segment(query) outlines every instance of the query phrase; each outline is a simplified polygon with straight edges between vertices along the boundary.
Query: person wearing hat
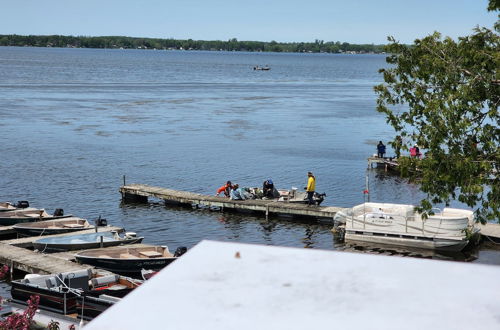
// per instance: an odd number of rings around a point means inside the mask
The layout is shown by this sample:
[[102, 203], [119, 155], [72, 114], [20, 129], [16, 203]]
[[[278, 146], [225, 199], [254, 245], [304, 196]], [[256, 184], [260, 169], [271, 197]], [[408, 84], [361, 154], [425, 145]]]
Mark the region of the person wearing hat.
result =
[[313, 198], [315, 190], [316, 179], [312, 172], [308, 172], [307, 174], [308, 176], [308, 180], [306, 188], [305, 188], [307, 193], [308, 205], [313, 205], [315, 204]]
[[272, 179], [267, 179], [263, 184], [263, 197], [271, 199], [274, 197], [274, 185]]

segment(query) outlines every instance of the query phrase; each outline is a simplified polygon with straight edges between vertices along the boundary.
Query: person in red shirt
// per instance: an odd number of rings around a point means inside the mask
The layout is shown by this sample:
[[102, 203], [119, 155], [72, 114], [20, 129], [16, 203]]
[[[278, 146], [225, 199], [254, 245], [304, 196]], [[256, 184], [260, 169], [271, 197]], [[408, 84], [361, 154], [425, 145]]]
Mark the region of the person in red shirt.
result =
[[219, 188], [218, 189], [216, 195], [217, 196], [219, 196], [223, 191], [225, 196], [225, 197], [229, 197], [231, 188], [232, 188], [232, 184], [231, 181], [227, 181], [227, 183]]

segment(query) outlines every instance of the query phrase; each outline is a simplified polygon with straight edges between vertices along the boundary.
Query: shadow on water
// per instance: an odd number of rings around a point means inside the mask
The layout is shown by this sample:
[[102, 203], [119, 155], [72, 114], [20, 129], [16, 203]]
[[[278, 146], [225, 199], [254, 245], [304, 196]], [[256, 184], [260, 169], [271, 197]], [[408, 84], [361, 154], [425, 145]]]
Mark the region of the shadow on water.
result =
[[371, 254], [393, 256], [409, 257], [431, 259], [455, 261], [471, 262], [477, 259], [477, 255], [479, 250], [478, 246], [468, 248], [460, 252], [440, 251], [402, 247], [380, 244], [370, 244], [359, 242], [347, 242], [336, 246], [336, 249], [348, 252], [353, 252]]

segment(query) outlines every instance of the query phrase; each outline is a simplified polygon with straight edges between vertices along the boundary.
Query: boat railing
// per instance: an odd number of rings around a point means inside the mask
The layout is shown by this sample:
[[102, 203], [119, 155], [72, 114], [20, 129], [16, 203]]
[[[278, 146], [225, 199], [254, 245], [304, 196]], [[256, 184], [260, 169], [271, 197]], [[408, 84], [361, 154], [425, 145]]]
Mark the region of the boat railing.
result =
[[435, 207], [434, 206], [431, 210], [435, 215], [442, 214], [443, 211], [439, 208]]

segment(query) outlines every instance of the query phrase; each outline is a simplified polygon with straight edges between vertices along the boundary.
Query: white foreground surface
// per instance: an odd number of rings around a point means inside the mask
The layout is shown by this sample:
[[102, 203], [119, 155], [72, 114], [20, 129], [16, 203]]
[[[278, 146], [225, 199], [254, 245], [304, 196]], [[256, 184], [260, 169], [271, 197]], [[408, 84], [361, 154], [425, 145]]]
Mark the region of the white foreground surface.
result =
[[138, 329], [214, 330], [297, 329], [476, 329], [500, 329], [500, 267], [453, 262], [304, 249], [203, 241], [183, 256], [87, 325], [85, 330]]

